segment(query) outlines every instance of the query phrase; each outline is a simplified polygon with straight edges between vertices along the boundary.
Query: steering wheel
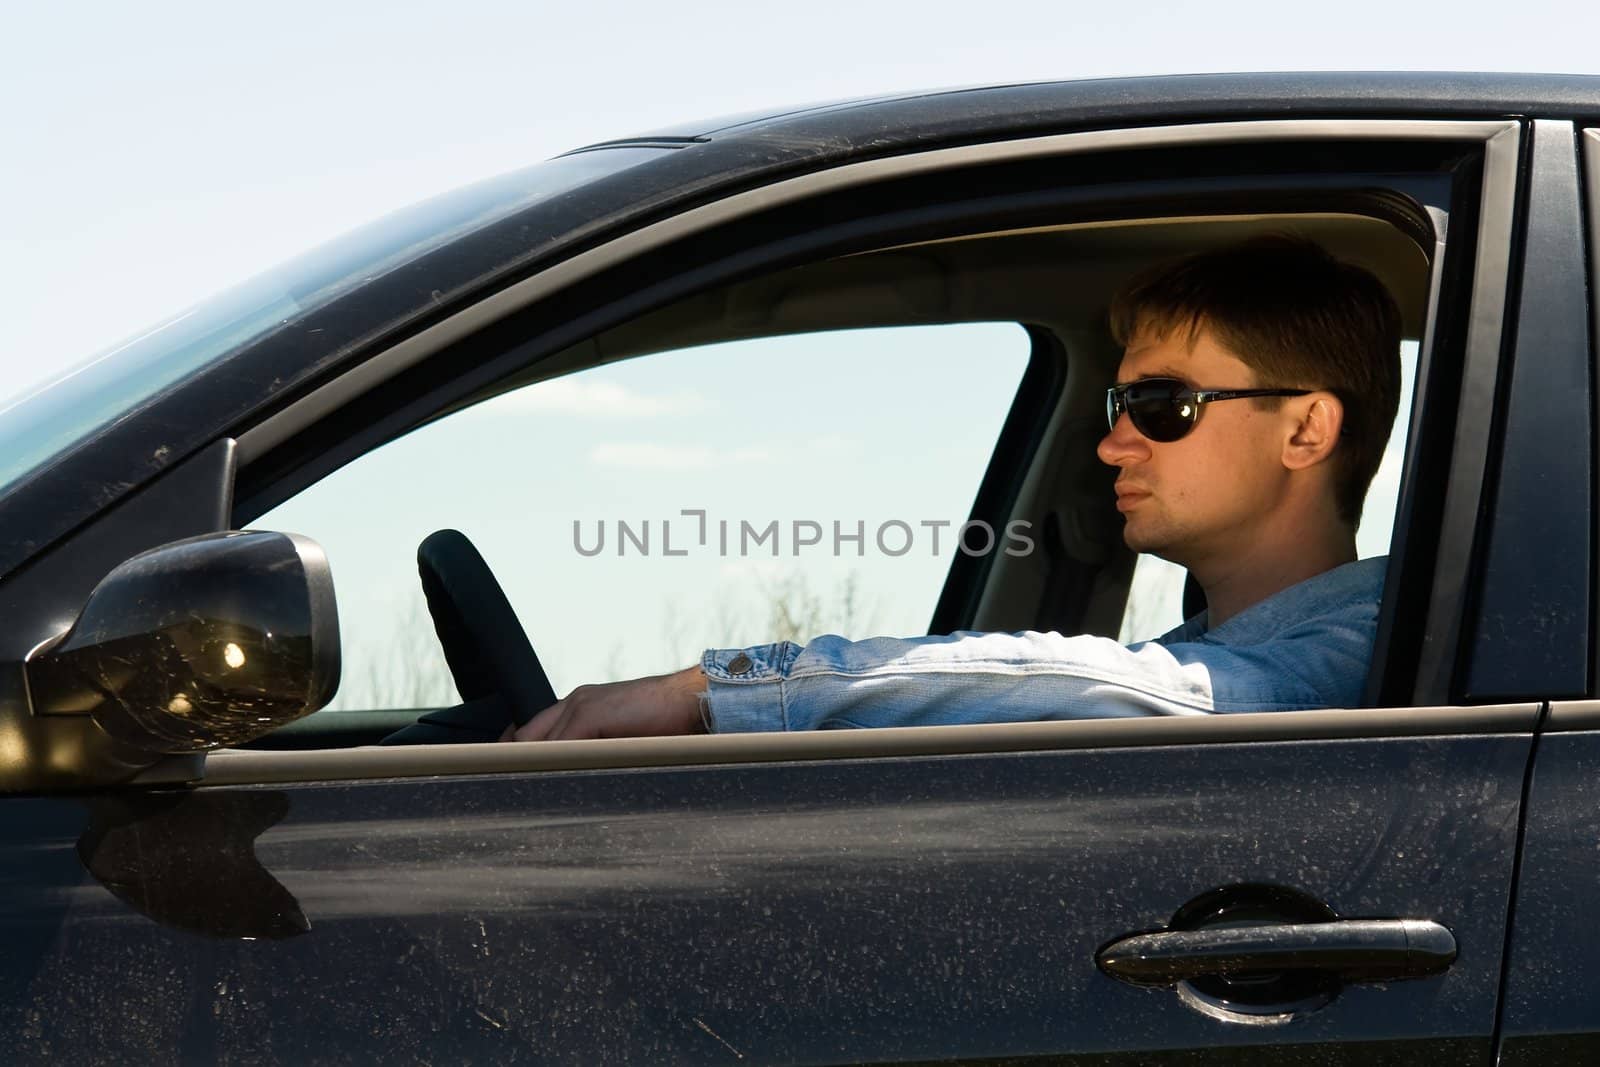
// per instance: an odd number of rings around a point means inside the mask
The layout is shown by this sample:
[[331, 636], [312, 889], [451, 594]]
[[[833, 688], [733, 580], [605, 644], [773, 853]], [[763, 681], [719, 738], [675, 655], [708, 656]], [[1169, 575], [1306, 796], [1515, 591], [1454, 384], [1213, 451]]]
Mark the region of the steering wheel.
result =
[[424, 595], [448, 666], [464, 704], [429, 713], [383, 740], [384, 745], [497, 740], [509, 721], [520, 727], [556, 699], [546, 674], [507, 597], [474, 544], [461, 532], [448, 528], [429, 535], [418, 547], [418, 568]]

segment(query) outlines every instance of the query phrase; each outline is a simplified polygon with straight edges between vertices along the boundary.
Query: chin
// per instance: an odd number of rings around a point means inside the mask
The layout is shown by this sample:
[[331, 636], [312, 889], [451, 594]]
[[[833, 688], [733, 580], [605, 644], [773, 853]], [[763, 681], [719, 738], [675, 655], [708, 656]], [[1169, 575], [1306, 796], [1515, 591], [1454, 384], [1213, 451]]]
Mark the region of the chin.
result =
[[1172, 538], [1161, 536], [1159, 531], [1142, 530], [1135, 528], [1130, 524], [1124, 528], [1124, 541], [1128, 548], [1134, 552], [1152, 555], [1182, 566], [1184, 565], [1178, 557], [1182, 555], [1181, 547], [1173, 542]]
[[1146, 531], [1140, 530], [1130, 523], [1125, 526], [1123, 535], [1124, 541], [1128, 548], [1135, 552], [1161, 555], [1162, 539], [1152, 536]]

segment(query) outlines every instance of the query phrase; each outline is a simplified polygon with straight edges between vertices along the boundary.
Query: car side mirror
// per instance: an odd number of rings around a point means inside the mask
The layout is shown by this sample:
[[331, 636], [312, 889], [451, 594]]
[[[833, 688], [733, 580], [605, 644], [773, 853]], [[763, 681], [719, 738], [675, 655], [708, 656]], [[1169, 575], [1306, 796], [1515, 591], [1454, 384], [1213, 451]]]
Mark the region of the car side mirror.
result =
[[25, 678], [34, 715], [86, 715], [120, 744], [151, 755], [195, 753], [248, 741], [325, 706], [336, 690], [340, 672], [339, 633], [331, 575], [324, 552], [314, 541], [297, 535], [263, 531], [231, 531], [174, 542], [137, 555], [118, 566], [94, 588], [75, 623], [63, 634], [31, 651], [25, 662]]

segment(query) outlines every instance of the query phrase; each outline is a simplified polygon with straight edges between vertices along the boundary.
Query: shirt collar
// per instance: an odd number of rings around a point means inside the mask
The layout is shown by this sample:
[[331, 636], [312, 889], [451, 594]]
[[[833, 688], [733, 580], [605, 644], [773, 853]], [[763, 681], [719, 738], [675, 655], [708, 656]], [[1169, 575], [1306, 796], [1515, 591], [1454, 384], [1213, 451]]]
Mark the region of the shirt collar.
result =
[[1217, 644], [1242, 645], [1255, 644], [1277, 636], [1295, 624], [1324, 613], [1332, 606], [1363, 602], [1376, 603], [1380, 598], [1387, 569], [1387, 556], [1382, 556], [1344, 564], [1289, 587], [1253, 605], [1214, 628], [1209, 627], [1207, 612], [1201, 612], [1158, 640], [1162, 644], [1196, 641], [1204, 637]]

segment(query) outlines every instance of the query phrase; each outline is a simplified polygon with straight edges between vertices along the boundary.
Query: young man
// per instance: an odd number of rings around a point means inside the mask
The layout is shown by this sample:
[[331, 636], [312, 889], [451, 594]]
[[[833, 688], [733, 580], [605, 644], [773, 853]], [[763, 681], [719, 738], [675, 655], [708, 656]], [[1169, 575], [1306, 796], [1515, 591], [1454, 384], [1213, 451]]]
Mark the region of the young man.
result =
[[1356, 561], [1354, 537], [1363, 499], [1383, 453], [1398, 405], [1400, 321], [1393, 299], [1370, 273], [1336, 261], [1310, 241], [1280, 236], [1256, 239], [1168, 263], [1138, 278], [1112, 304], [1110, 327], [1126, 350], [1107, 398], [1109, 431], [1097, 447], [1100, 460], [1117, 468], [1116, 493], [1127, 545], [1185, 566], [1205, 591], [1209, 609], [1163, 637], [1126, 648], [1106, 638], [1045, 633], [962, 633], [902, 640], [822, 637], [803, 647], [788, 642], [705, 653], [700, 664], [670, 675], [579, 688], [506, 738], [524, 740], [1004, 721], [1345, 707], [1358, 703], [1371, 656], [1385, 560]]

